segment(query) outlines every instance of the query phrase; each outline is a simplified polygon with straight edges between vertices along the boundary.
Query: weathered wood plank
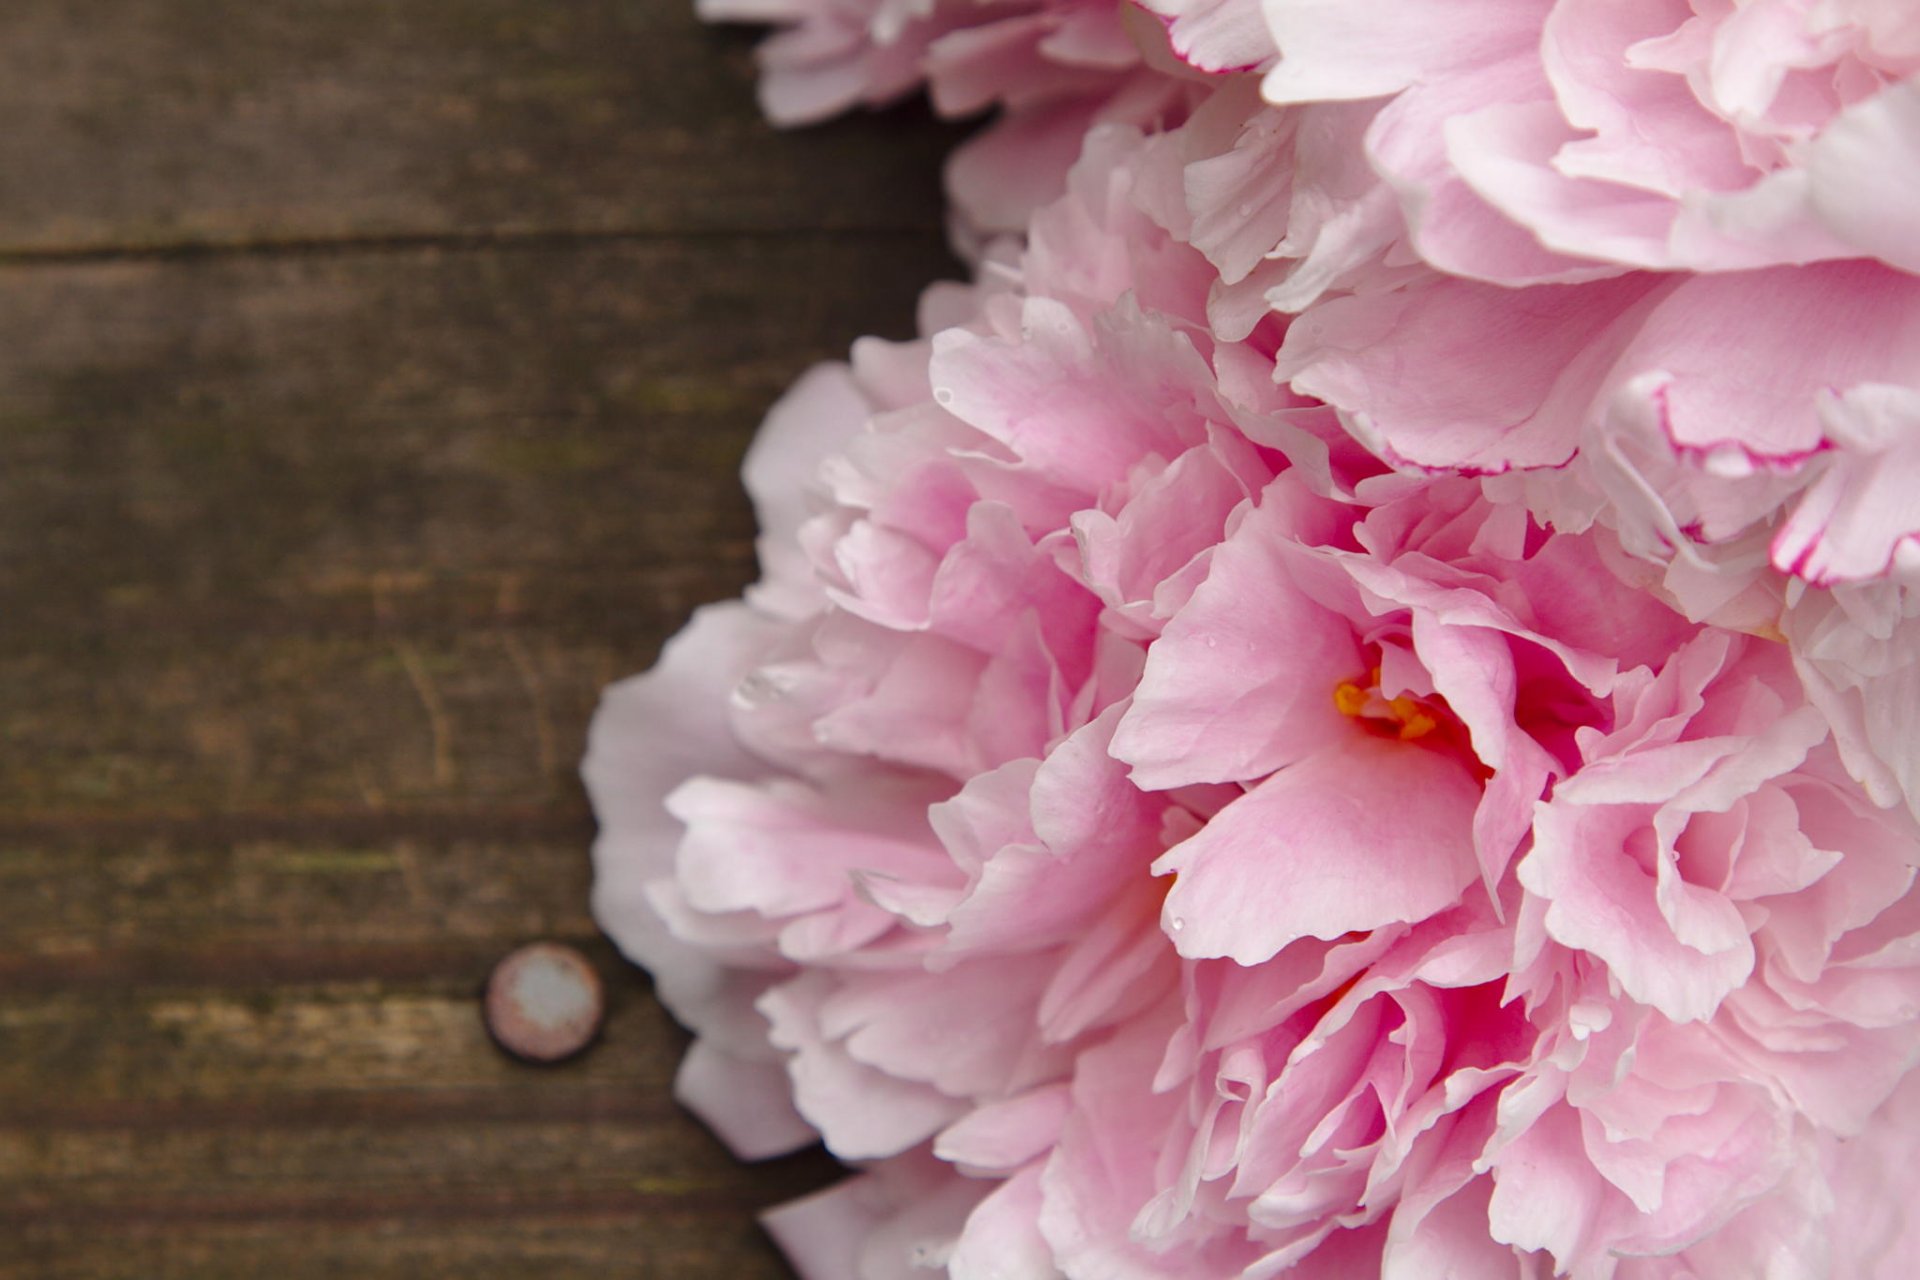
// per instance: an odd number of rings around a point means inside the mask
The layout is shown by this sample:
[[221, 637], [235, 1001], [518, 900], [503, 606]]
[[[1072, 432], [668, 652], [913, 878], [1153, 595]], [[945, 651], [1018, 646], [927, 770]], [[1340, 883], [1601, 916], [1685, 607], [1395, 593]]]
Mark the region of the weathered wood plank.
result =
[[[606, 1035], [586, 1058], [558, 1068], [529, 1071], [487, 1048], [469, 989], [441, 982], [291, 985], [250, 973], [210, 990], [0, 996], [0, 1233], [14, 1247], [0, 1257], [0, 1276], [117, 1275], [238, 1274], [274, 1255], [284, 1275], [401, 1274], [427, 1257], [462, 1257], [462, 1241], [493, 1239], [492, 1256], [542, 1262], [550, 1229], [579, 1241], [569, 1265], [653, 1259], [671, 1275], [780, 1275], [769, 1249], [747, 1226], [754, 1210], [815, 1188], [834, 1174], [820, 1153], [745, 1170], [667, 1101], [667, 1082], [682, 1040], [653, 1003], [617, 983]], [[324, 1227], [327, 1240], [283, 1256], [259, 1253], [263, 1225], [280, 1241]], [[433, 1242], [431, 1256], [393, 1247], [398, 1233]]]
[[7, 902], [6, 944], [0, 951], [0, 991], [308, 982], [361, 979], [410, 980], [461, 969], [476, 973], [507, 947], [532, 937], [586, 943], [597, 935], [586, 910], [589, 881], [583, 821], [576, 837], [562, 841], [435, 840], [398, 838], [374, 841], [187, 840], [152, 834], [130, 841], [0, 844], [0, 900]]
[[[658, 1097], [669, 1087], [681, 1044], [640, 992], [620, 986], [601, 1044], [562, 1073], [531, 1072], [491, 1047], [484, 1034], [475, 997], [487, 970], [483, 962], [470, 975], [454, 972], [415, 981], [250, 984], [236, 971], [232, 985], [214, 989], [137, 989], [0, 994], [0, 1117], [31, 1114], [36, 1110], [133, 1099], [192, 1102], [259, 1099], [281, 1094], [310, 1095], [413, 1088], [530, 1091], [616, 1083]], [[623, 1009], [645, 1008], [629, 1021]]]
[[903, 327], [919, 284], [944, 260], [936, 240], [714, 240], [491, 254], [427, 252], [0, 270], [0, 588], [9, 612], [0, 636], [0, 818], [60, 812], [384, 810], [419, 803], [578, 805], [571, 774], [599, 687], [644, 663], [695, 603], [734, 591], [751, 574], [751, 518], [737, 486], [736, 463], [763, 408], [807, 362], [834, 355], [877, 314]]
[[[815, 1175], [813, 1159], [782, 1161], [744, 1176], [724, 1152], [686, 1121], [659, 1114], [587, 1121], [512, 1120], [486, 1126], [365, 1121], [349, 1115], [324, 1128], [99, 1128], [0, 1133], [0, 1231], [38, 1223], [99, 1221], [119, 1205], [128, 1217], [151, 1216], [173, 1224], [218, 1222], [243, 1217], [295, 1219], [329, 1213], [390, 1217], [403, 1205], [409, 1215], [444, 1219], [489, 1217], [509, 1197], [528, 1212], [629, 1207], [636, 1212], [741, 1212], [802, 1187]], [[157, 1186], [156, 1169], [168, 1171]]]
[[300, 1221], [249, 1222], [160, 1230], [136, 1222], [108, 1228], [95, 1224], [27, 1228], [11, 1239], [0, 1263], [3, 1280], [258, 1280], [262, 1277], [351, 1277], [355, 1280], [419, 1280], [423, 1277], [457, 1277], [461, 1280], [605, 1280], [609, 1277], [658, 1277], [662, 1280], [776, 1280], [790, 1276], [745, 1212], [664, 1213], [611, 1204], [596, 1214], [507, 1214], [447, 1221], [400, 1216], [374, 1222]]
[[[797, 370], [875, 323], [877, 294], [901, 317], [940, 253], [931, 239], [613, 245], [494, 254], [415, 252], [13, 268], [0, 332], [0, 591], [12, 607], [0, 650], [0, 888], [11, 908], [0, 942], [0, 1202], [58, 1207], [16, 1227], [10, 1275], [522, 1274], [648, 1265], [678, 1277], [779, 1275], [747, 1212], [827, 1177], [818, 1161], [770, 1186], [731, 1164], [666, 1097], [683, 1038], [633, 982], [615, 982], [606, 1040], [576, 1067], [536, 1074], [498, 1056], [482, 1035], [473, 996], [496, 955], [531, 935], [587, 942], [587, 819], [571, 771], [600, 685], [642, 664], [693, 602], [733, 590], [750, 573], [750, 522], [732, 473], [760, 410]], [[726, 1192], [697, 1212], [627, 1184], [634, 1148], [657, 1141]], [[382, 1171], [462, 1149], [491, 1172], [401, 1194]], [[575, 1180], [560, 1187], [514, 1154], [542, 1123], [556, 1161], [567, 1133], [590, 1128]], [[129, 1146], [143, 1155], [116, 1179], [98, 1163]], [[783, 318], [764, 319], [764, 290], [784, 290]]]
[[0, 9], [0, 182], [0, 252], [32, 252], [513, 232], [658, 232], [938, 226], [937, 163], [950, 138], [914, 112], [849, 120], [821, 130], [782, 136], [757, 119], [745, 36], [701, 29], [687, 0], [571, 0], [563, 5], [507, 0], [316, 0], [291, 6], [206, 0], [14, 0]]

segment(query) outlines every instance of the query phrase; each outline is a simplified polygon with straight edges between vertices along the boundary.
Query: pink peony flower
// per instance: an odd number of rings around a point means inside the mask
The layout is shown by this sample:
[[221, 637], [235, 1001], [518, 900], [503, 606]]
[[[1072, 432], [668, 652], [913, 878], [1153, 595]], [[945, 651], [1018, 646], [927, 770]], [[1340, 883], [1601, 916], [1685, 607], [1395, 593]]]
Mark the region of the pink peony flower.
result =
[[[1489, 476], [1488, 492], [1567, 532], [1601, 524], [1662, 573], [1647, 584], [1692, 618], [1787, 637], [1853, 771], [1877, 801], [1920, 809], [1920, 757], [1888, 712], [1916, 686], [1920, 511], [1905, 496], [1920, 479], [1920, 258], [1920, 202], [1912, 185], [1920, 128], [1920, 15], [1906, 5], [1491, 0], [1471, 12], [1417, 0], [1365, 6], [1274, 0], [1263, 9], [1277, 52], [1262, 81], [1276, 114], [1252, 116], [1237, 137], [1201, 135], [1209, 104], [1181, 131], [1196, 147], [1189, 178], [1233, 170], [1295, 187], [1295, 199], [1242, 222], [1239, 259], [1222, 258], [1213, 317], [1223, 335], [1241, 334], [1269, 307], [1295, 314], [1275, 371], [1293, 392], [1330, 402], [1354, 436], [1401, 470]], [[1320, 159], [1258, 138], [1324, 138]]]
[[1276, 369], [1294, 391], [1327, 399], [1358, 439], [1405, 470], [1483, 474], [1488, 492], [1564, 531], [1605, 525], [1631, 553], [1658, 567], [1647, 583], [1690, 617], [1788, 638], [1844, 746], [1848, 765], [1879, 802], [1920, 807], [1920, 756], [1888, 717], [1914, 679], [1920, 636], [1912, 630], [1920, 513], [1905, 496], [1919, 480], [1912, 439], [1920, 425], [1920, 278], [1858, 261], [1714, 276], [1627, 275], [1603, 281], [1512, 290], [1434, 275], [1385, 290], [1325, 298], [1291, 323]]
[[[1229, 82], [1161, 144], [1181, 165], [1191, 221], [1161, 220], [1201, 248], [1219, 270], [1209, 314], [1217, 335], [1238, 340], [1274, 310], [1296, 314], [1277, 371], [1292, 390], [1331, 401], [1354, 436], [1402, 469], [1489, 474], [1491, 492], [1568, 531], [1599, 521], [1664, 574], [1650, 585], [1692, 617], [1788, 636], [1855, 774], [1879, 801], [1920, 808], [1920, 759], [1890, 708], [1910, 705], [1920, 640], [1912, 625], [1920, 516], [1903, 495], [1920, 479], [1911, 455], [1920, 406], [1913, 176], [1920, 25], [1907, 6], [1612, 4], [1526, 0], [1480, 6], [1473, 21], [1421, 0], [1361, 7], [1283, 0], [1263, 9], [1273, 52], [1252, 44], [1272, 106], [1262, 107]], [[1198, 67], [1223, 64], [1213, 42], [1245, 38], [1261, 8], [1250, 0], [1190, 4], [1156, 2], [1176, 48]], [[1654, 275], [1629, 268], [1678, 266], [1714, 274]]]
[[1628, 267], [1722, 271], [1877, 256], [1902, 269], [1920, 269], [1920, 36], [1911, 7], [1882, 0], [1762, 0], [1741, 5], [1709, 0], [1478, 0], [1470, 8], [1413, 0], [1354, 6], [1327, 0], [1266, 0], [1265, 14], [1280, 55], [1263, 86], [1274, 103], [1388, 98], [1368, 133], [1368, 153], [1401, 200], [1417, 251], [1443, 272], [1513, 284], [1576, 281]]
[[[1496, 474], [1525, 469], [1571, 470], [1545, 479], [1530, 496], [1537, 512], [1566, 528], [1601, 515], [1636, 551], [1655, 559], [1731, 546], [1738, 560], [1754, 537], [1775, 569], [1816, 584], [1867, 581], [1905, 573], [1904, 547], [1920, 525], [1897, 495], [1915, 476], [1904, 434], [1920, 415], [1920, 279], [1871, 264], [1852, 263], [1698, 278], [1635, 274], [1597, 283], [1513, 291], [1435, 275], [1389, 292], [1328, 299], [1291, 327], [1278, 370], [1297, 390], [1327, 398], [1374, 449], [1408, 467]], [[1382, 378], [1383, 360], [1409, 370], [1409, 379]]]
[[[973, 286], [930, 290], [918, 343], [859, 343], [850, 365], [816, 369], [775, 410], [748, 463], [766, 576], [744, 602], [703, 609], [652, 673], [612, 689], [595, 725], [585, 772], [600, 815], [595, 912], [698, 1036], [679, 1093], [746, 1156], [824, 1141], [864, 1172], [768, 1221], [808, 1280], [892, 1277], [1294, 1277], [1895, 1275], [1910, 1186], [1888, 1130], [1912, 1134], [1920, 1044], [1920, 832], [1905, 811], [1878, 809], [1842, 762], [1849, 743], [1784, 646], [1672, 610], [1607, 521], [1550, 528], [1476, 478], [1393, 471], [1362, 447], [1443, 412], [1462, 412], [1451, 448], [1497, 421], [1528, 447], [1555, 428], [1558, 378], [1602, 380], [1682, 285], [1633, 277], [1588, 285], [1635, 319], [1560, 370], [1536, 353], [1491, 389], [1446, 368], [1448, 341], [1528, 338], [1533, 291], [1420, 317], [1429, 292], [1483, 286], [1400, 277], [1387, 256], [1328, 249], [1341, 290], [1302, 315], [1222, 328], [1223, 268], [1270, 212], [1337, 208], [1338, 165], [1241, 200], [1266, 156], [1338, 153], [1345, 110], [1280, 117], [1226, 87], [1176, 135], [1096, 128], [1061, 200], [1035, 214], [1025, 243], [989, 246]], [[1469, 417], [1478, 396], [1532, 413]]]

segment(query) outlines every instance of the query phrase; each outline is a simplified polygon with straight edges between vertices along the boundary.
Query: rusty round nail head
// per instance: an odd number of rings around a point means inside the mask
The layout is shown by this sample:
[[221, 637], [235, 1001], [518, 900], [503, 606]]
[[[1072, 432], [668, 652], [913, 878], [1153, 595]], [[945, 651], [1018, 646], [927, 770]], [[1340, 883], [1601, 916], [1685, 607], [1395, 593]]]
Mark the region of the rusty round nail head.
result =
[[499, 961], [490, 975], [484, 997], [484, 1017], [490, 1035], [506, 1052], [531, 1063], [556, 1063], [578, 1054], [596, 1038], [604, 1016], [604, 997], [600, 979], [589, 961], [576, 949], [556, 943], [540, 942], [518, 948]]

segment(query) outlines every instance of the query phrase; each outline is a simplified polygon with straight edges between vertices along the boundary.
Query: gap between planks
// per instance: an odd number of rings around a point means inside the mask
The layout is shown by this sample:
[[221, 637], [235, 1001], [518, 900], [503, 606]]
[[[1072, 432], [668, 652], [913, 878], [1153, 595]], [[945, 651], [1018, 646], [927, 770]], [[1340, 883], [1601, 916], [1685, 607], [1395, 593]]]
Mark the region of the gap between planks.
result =
[[360, 233], [331, 236], [258, 237], [145, 244], [98, 243], [56, 246], [0, 246], [0, 267], [70, 266], [130, 262], [181, 262], [258, 257], [327, 257], [432, 252], [547, 251], [629, 244], [723, 242], [862, 241], [878, 236], [921, 240], [941, 233], [938, 227], [914, 222], [783, 227], [610, 228], [582, 230], [505, 228], [424, 232]]

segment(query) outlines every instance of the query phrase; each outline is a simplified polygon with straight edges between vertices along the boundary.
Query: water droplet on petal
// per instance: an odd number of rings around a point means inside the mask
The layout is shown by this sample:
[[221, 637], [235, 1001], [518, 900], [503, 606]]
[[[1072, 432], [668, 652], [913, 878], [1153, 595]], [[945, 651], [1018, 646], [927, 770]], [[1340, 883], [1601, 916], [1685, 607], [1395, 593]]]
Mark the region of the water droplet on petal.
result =
[[933, 393], [934, 399], [941, 405], [950, 405], [955, 397], [952, 388], [942, 386], [934, 388]]
[[1186, 922], [1183, 918], [1175, 916], [1171, 919], [1170, 924], [1171, 929], [1175, 932], [1182, 931], [1185, 927]]
[[781, 683], [765, 670], [756, 670], [748, 674], [734, 689], [732, 701], [735, 706], [748, 709], [782, 698], [786, 692]]

